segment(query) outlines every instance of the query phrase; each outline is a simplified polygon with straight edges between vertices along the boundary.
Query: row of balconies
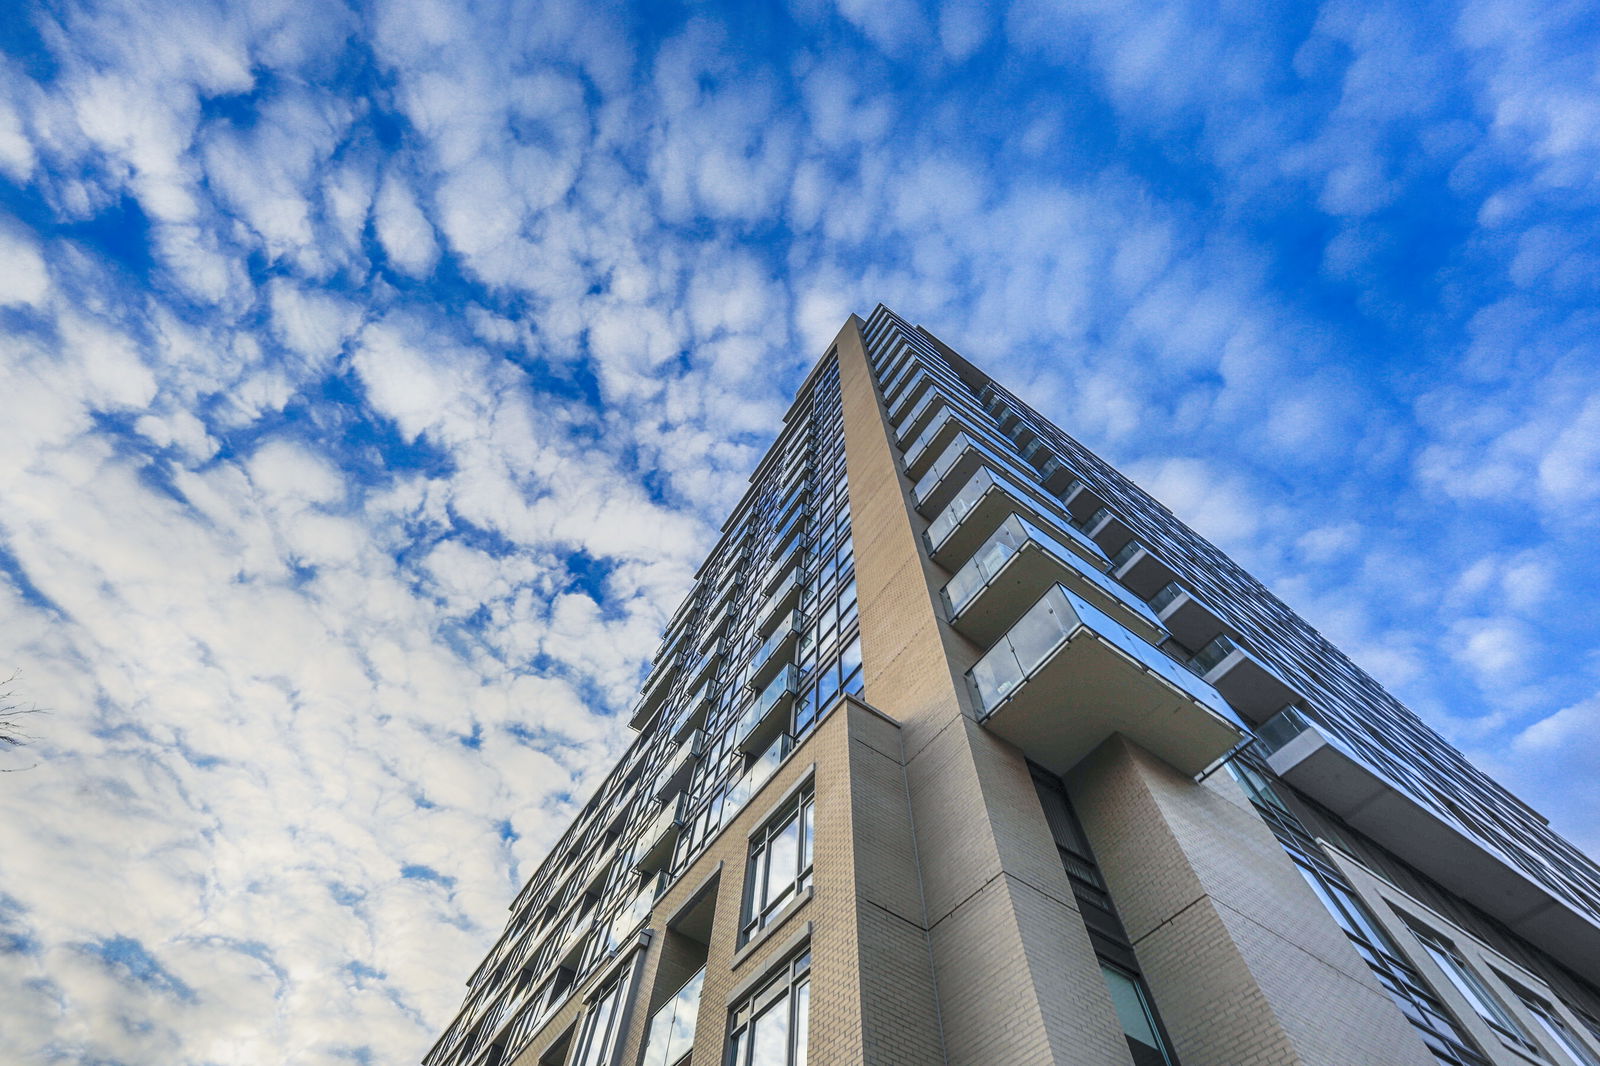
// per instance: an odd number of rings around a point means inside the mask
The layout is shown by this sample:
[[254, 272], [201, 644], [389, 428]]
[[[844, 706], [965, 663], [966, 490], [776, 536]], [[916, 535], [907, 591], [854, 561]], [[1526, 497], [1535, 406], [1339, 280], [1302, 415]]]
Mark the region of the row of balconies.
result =
[[[1107, 511], [1086, 522], [1063, 505], [1056, 493], [1077, 488], [1063, 466], [1036, 436], [1021, 445], [997, 439], [986, 413], [941, 394], [932, 375], [910, 359], [886, 393], [918, 509], [932, 520], [926, 535], [931, 556], [954, 572], [943, 593], [953, 627], [988, 650], [970, 672], [982, 716], [990, 728], [1015, 740], [1044, 764], [1064, 770], [1111, 732], [1123, 731], [1183, 770], [1197, 774], [1229, 752], [1248, 732], [1219, 685], [1254, 711], [1266, 700], [1272, 713], [1297, 697], [1286, 685], [1270, 691], [1275, 676], [1236, 646], [1213, 643], [1226, 637], [1219, 628], [1197, 662], [1179, 661], [1163, 620], [1147, 601], [1173, 582], [1174, 575]], [[1194, 630], [1199, 627], [1200, 604], [1178, 592], [1160, 604]]]
[[[1274, 773], [1460, 895], [1484, 908], [1533, 942], [1581, 970], [1600, 966], [1600, 925], [1543, 880], [1530, 875], [1470, 825], [1451, 820], [1449, 798], [1421, 797], [1302, 711], [1303, 696], [1274, 669], [1241, 646], [1214, 609], [1180, 584], [1174, 571], [1142, 544], [1088, 484], [1069, 480], [1060, 501], [1077, 532], [1108, 557], [1104, 575], [1083, 552], [1065, 550], [1057, 525], [1034, 525], [1017, 514], [1037, 515], [1037, 500], [983, 472], [975, 475], [930, 526], [929, 539], [948, 567], [979, 534], [993, 530], [945, 587], [953, 625], [982, 644], [1004, 629], [970, 673], [987, 726], [1030, 752], [1069, 764], [1112, 730], [1123, 732], [1182, 769], [1198, 770], [1228, 753], [1251, 725], [1258, 748]], [[978, 528], [962, 539], [957, 532], [970, 521]], [[1004, 402], [991, 393], [990, 411]], [[1019, 437], [1019, 419], [1007, 428]], [[1108, 592], [1118, 585], [1132, 596]]]

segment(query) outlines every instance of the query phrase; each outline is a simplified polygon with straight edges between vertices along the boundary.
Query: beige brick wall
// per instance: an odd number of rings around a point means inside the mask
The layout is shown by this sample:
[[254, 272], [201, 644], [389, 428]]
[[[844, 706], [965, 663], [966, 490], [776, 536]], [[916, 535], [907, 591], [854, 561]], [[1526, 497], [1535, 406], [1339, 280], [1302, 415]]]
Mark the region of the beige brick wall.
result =
[[1118, 735], [1079, 764], [1067, 778], [1072, 799], [1180, 1059], [1186, 1063], [1271, 1064], [1317, 1066], [1428, 1066], [1433, 1060], [1229, 776], [1216, 773], [1201, 786]]
[[1064, 1062], [1126, 1066], [1130, 1058], [1021, 757], [977, 726], [964, 674], [978, 651], [944, 622], [936, 592], [950, 576], [926, 557], [921, 534], [927, 523], [911, 509], [907, 480], [901, 475], [859, 336], [856, 318], [837, 337], [861, 621], [866, 699], [902, 724], [907, 793], [947, 1062], [980, 1064]]

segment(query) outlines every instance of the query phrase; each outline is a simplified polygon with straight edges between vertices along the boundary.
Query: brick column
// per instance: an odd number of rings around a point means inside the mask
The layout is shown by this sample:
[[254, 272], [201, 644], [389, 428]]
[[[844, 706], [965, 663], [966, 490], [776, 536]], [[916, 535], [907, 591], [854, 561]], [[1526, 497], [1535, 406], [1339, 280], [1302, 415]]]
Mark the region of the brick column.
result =
[[1432, 1066], [1432, 1058], [1312, 892], [1236, 783], [1224, 771], [1199, 785], [1120, 735], [1111, 737], [1066, 777], [1071, 797], [1181, 1062], [1272, 1066]]
[[867, 701], [899, 721], [903, 730], [905, 777], [920, 883], [920, 923], [932, 957], [947, 1062], [979, 1064], [1071, 1063], [1086, 1066], [1128, 1066], [1128, 1050], [1022, 757], [978, 727], [963, 676], [980, 651], [944, 623], [936, 593], [949, 576], [927, 558], [921, 534], [927, 523], [913, 510], [863, 348], [860, 319], [853, 316], [837, 338]]

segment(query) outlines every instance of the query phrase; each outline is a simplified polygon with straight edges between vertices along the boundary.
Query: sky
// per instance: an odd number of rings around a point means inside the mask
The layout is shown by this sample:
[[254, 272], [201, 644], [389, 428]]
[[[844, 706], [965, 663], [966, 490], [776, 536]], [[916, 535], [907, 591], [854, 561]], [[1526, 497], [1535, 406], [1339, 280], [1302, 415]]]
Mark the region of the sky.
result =
[[618, 715], [797, 386], [847, 315], [883, 303], [931, 330], [1138, 481], [1259, 577], [1440, 731], [1592, 853], [1600, 850], [1600, 301], [1600, 8], [1582, 2], [1322, 3], [793, 1], [783, 4], [265, 0], [20, 0], [0, 7], [0, 665], [35, 740], [1, 759], [0, 1032], [13, 1062], [118, 1064], [415, 1063], [452, 1015], [511, 898], [630, 737]]

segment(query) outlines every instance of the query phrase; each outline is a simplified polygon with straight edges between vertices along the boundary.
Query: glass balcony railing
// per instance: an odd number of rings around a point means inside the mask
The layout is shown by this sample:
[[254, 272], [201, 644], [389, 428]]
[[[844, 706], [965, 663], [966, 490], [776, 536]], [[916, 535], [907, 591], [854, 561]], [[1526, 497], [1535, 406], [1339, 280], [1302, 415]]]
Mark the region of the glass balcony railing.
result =
[[766, 627], [775, 615], [794, 606], [808, 579], [807, 571], [801, 566], [795, 566], [768, 596], [756, 614], [756, 623], [758, 627]]
[[775, 630], [768, 636], [752, 658], [751, 684], [758, 685], [770, 677], [773, 669], [783, 659], [778, 653], [786, 651], [788, 646], [804, 625], [804, 615], [796, 609], [783, 619]]
[[797, 667], [788, 665], [764, 687], [742, 717], [736, 731], [736, 745], [740, 751], [757, 750], [773, 732], [788, 732], [777, 725], [787, 723], [786, 711], [797, 691], [799, 677]]
[[1252, 722], [1264, 722], [1286, 706], [1299, 700], [1302, 696], [1272, 668], [1240, 646], [1227, 633], [1220, 633], [1188, 660], [1188, 669], [1220, 692], [1234, 708]]
[[1047, 592], [1007, 634], [971, 670], [985, 713], [992, 712], [1009, 694], [1034, 674], [1079, 628], [1095, 623], [1094, 632], [1192, 699], [1222, 712], [1222, 701], [1214, 690], [1153, 646], [1131, 635], [1110, 617], [1058, 585]]
[[1055, 772], [1063, 772], [1113, 733], [1122, 733], [1185, 773], [1198, 773], [1228, 752], [1244, 734], [1243, 726], [1218, 691], [1084, 599], [1059, 584], [1049, 589], [969, 671], [985, 725]]
[[935, 392], [929, 392], [924, 394], [909, 414], [905, 421], [901, 423], [896, 438], [896, 443], [904, 449], [913, 435], [914, 431], [930, 407], [941, 399], [940, 395]]
[[994, 530], [1006, 514], [1019, 513], [1098, 568], [1106, 567], [1106, 560], [1099, 548], [1079, 531], [1066, 523], [1045, 498], [981, 466], [928, 526], [927, 539], [930, 553], [946, 566], [957, 566]]
[[679, 668], [678, 659], [671, 659], [663, 662], [650, 676], [643, 691], [631, 710], [629, 721], [630, 727], [636, 730], [643, 729], [654, 716], [671, 690], [671, 682], [678, 676]]
[[[1159, 639], [1163, 627], [1148, 606], [1087, 562], [1056, 537], [1018, 515], [1010, 515], [947, 584], [943, 592], [957, 628], [962, 628], [963, 614], [982, 605], [976, 603], [1004, 571], [1012, 575], [1001, 590], [1009, 603], [1025, 598], [1030, 605], [1046, 586], [1065, 580], [1079, 586], [1078, 591], [1099, 600], [1105, 607], [1132, 615], [1131, 622], [1152, 639]], [[984, 634], [970, 634], [982, 640], [996, 620], [1003, 621], [1009, 616], [1002, 608], [982, 611], [979, 620], [987, 623]], [[1018, 556], [1031, 552], [1039, 553], [1041, 562], [1023, 570], [1011, 565]]]
[[935, 386], [935, 379], [923, 369], [907, 376], [905, 388], [889, 400], [889, 418], [891, 426], [896, 427], [903, 425], [907, 414], [913, 410], [924, 394]]
[[703, 968], [698, 971], [652, 1015], [647, 1032], [646, 1045], [642, 1066], [678, 1066], [688, 1058], [692, 1050], [695, 1037], [698, 1009], [705, 972]]
[[1142, 546], [1135, 540], [1130, 540], [1123, 547], [1110, 557], [1110, 571], [1114, 573], [1132, 559], [1135, 554], [1142, 550]]
[[[1257, 739], [1256, 750], [1264, 758], [1269, 758], [1297, 737], [1309, 730], [1322, 731], [1314, 725], [1296, 708], [1292, 706], [1286, 708], [1255, 730]], [[1352, 754], [1344, 745], [1340, 745], [1348, 754]]]
[[913, 499], [922, 513], [931, 514], [933, 508], [942, 508], [961, 486], [961, 479], [968, 477], [981, 465], [988, 466], [998, 474], [1023, 484], [1036, 484], [1037, 474], [993, 447], [963, 431], [955, 437], [913, 487]]
[[1074, 477], [1059, 494], [1061, 500], [1075, 520], [1083, 521], [1104, 506], [1104, 502], [1096, 492], [1080, 479]]
[[941, 414], [934, 417], [905, 452], [905, 469], [910, 476], [917, 477], [923, 468], [959, 431], [979, 444], [988, 446], [996, 455], [1011, 461], [1010, 442], [987, 430], [981, 417], [961, 410], [957, 405], [947, 403], [947, 409]]
[[695, 764], [702, 754], [704, 746], [704, 734], [695, 729], [684, 738], [678, 747], [657, 772], [651, 792], [656, 799], [665, 801], [682, 791], [687, 785]]
[[1235, 642], [1225, 634], [1221, 634], [1212, 640], [1189, 660], [1191, 668], [1197, 675], [1204, 676], [1210, 672], [1236, 651], [1240, 650]]
[[616, 911], [607, 925], [604, 948], [609, 950], [619, 945], [644, 922], [652, 910], [656, 896], [654, 890], [654, 879], [646, 878], [641, 888], [621, 907]]
[[1149, 602], [1149, 607], [1157, 616], [1169, 606], [1185, 594], [1185, 590], [1174, 580], [1163, 587]]
[[771, 776], [794, 745], [793, 737], [787, 731], [776, 735], [753, 761], [743, 774], [729, 789], [723, 805], [723, 821], [729, 820], [738, 812]]
[[667, 803], [647, 824], [636, 840], [633, 850], [633, 865], [640, 870], [657, 869], [670, 859], [672, 848], [683, 825], [684, 799], [681, 795]]

